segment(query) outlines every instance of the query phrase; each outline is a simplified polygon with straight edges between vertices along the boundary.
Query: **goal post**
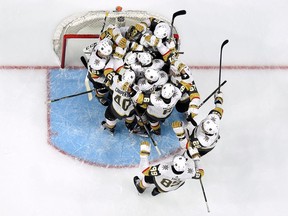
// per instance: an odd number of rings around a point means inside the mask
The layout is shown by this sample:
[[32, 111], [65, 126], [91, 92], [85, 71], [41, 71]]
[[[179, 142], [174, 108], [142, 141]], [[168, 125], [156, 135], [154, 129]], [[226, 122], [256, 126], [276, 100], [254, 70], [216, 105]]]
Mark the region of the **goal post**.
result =
[[60, 67], [63, 68], [65, 68], [65, 64], [66, 54], [67, 43], [69, 39], [95, 39], [95, 40], [100, 37], [99, 36], [98, 34], [67, 34], [63, 35], [62, 51], [61, 56], [61, 63]]
[[[80, 56], [84, 55], [83, 54], [83, 49], [93, 43], [99, 41], [99, 35], [103, 26], [106, 14], [107, 14], [105, 26], [106, 27], [110, 24], [116, 25], [120, 27], [135, 25], [135, 24], [144, 20], [150, 17], [154, 17], [164, 21], [171, 25], [171, 21], [157, 14], [151, 13], [147, 11], [137, 10], [124, 10], [124, 11], [116, 9], [115, 11], [104, 11], [104, 10], [84, 12], [70, 16], [61, 21], [58, 25], [54, 33], [53, 40], [53, 49], [59, 60], [60, 67], [65, 69], [65, 66], [81, 66]], [[173, 34], [178, 44], [178, 48], [180, 44], [178, 32], [173, 25]]]

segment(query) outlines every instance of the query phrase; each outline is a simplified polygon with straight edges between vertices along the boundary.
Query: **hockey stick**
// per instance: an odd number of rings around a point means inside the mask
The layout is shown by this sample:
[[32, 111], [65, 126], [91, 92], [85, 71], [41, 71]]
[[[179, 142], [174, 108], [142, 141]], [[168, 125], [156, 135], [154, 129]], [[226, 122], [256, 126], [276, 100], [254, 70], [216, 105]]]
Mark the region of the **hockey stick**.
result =
[[81, 56], [80, 59], [85, 68], [88, 69], [88, 64], [84, 56]]
[[[87, 76], [85, 78], [85, 86], [87, 91], [91, 91], [90, 82]], [[85, 68], [88, 69], [88, 65], [86, 60], [84, 56], [81, 56], [80, 59]], [[91, 101], [93, 98], [93, 96], [91, 92], [90, 92], [86, 95], [88, 96], [88, 100]]]
[[[209, 97], [212, 97], [220, 88], [220, 87], [224, 85], [227, 81], [225, 80], [226, 81], [222, 82], [223, 83], [219, 85], [206, 99], [199, 105], [198, 109], [205, 103], [211, 98]], [[191, 122], [193, 126], [197, 127], [196, 126], [198, 125], [196, 121], [190, 116], [192, 115], [189, 115], [186, 120]]]
[[199, 180], [200, 180], [201, 187], [204, 198], [206, 205], [208, 213], [210, 212], [210, 209], [209, 208], [207, 199], [203, 184], [201, 177]]
[[104, 21], [102, 28], [100, 32], [100, 35], [102, 33], [105, 27], [107, 18], [109, 14], [109, 11], [106, 11]]
[[140, 113], [139, 113], [135, 104], [131, 98], [130, 99], [130, 100], [133, 106], [136, 113], [143, 125], [146, 132], [147, 132], [148, 136], [151, 140], [153, 144], [156, 149], [157, 152], [160, 157], [161, 153], [156, 142], [153, 138], [150, 132], [146, 126], [142, 118]]
[[174, 24], [174, 21], [177, 16], [184, 15], [186, 14], [186, 10], [181, 10], [179, 11], [178, 11], [174, 13], [173, 13], [172, 17], [171, 26], [170, 39], [172, 36], [173, 29], [174, 25], [173, 27]]
[[221, 76], [222, 62], [222, 54], [223, 48], [229, 41], [230, 40], [226, 40], [222, 43], [220, 51], [220, 59], [219, 74], [219, 88], [218, 92], [220, 92], [220, 86], [221, 80]]
[[91, 90], [83, 92], [78, 93], [71, 95], [65, 96], [60, 98], [54, 99], [47, 101], [47, 103], [50, 103], [58, 101], [65, 99], [74, 97], [85, 94], [89, 93], [95, 90], [96, 89], [91, 89]]
[[220, 88], [222, 86], [228, 81], [226, 80], [224, 81], [210, 94], [199, 106], [199, 109], [205, 102], [206, 104], [207, 100], [209, 100], [211, 96], [213, 96]]
[[219, 73], [219, 79], [218, 88], [217, 88], [202, 102], [199, 106], [199, 108], [213, 95], [215, 94], [218, 89], [218, 92], [220, 92], [221, 85], [222, 86], [227, 82], [226, 80], [221, 84], [221, 76], [222, 60], [222, 54], [223, 48], [229, 41], [230, 40], [226, 40], [222, 43], [220, 51], [220, 58]]

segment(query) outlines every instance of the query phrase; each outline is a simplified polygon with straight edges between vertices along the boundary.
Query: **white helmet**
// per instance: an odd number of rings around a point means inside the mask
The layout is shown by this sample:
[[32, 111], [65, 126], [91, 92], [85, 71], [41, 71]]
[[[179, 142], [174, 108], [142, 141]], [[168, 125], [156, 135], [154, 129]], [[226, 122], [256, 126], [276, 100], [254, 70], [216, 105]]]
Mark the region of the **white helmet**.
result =
[[150, 53], [146, 52], [141, 52], [137, 54], [137, 58], [138, 60], [141, 64], [143, 66], [149, 65], [152, 61], [152, 55]]
[[129, 52], [125, 55], [124, 62], [125, 64], [130, 65], [135, 63], [137, 58], [137, 54], [130, 51], [131, 52]]
[[111, 44], [108, 42], [110, 42], [108, 38], [107, 40], [105, 39], [101, 40], [97, 45], [97, 49], [101, 54], [105, 56], [109, 56], [112, 52], [113, 50]]
[[219, 129], [217, 124], [212, 120], [208, 118], [205, 119], [200, 123], [201, 127], [205, 134], [210, 135], [212, 135], [218, 133]]
[[169, 36], [170, 34], [170, 27], [167, 23], [163, 22], [159, 22], [161, 23], [157, 24], [153, 33], [157, 38], [162, 39]]
[[150, 68], [149, 68], [145, 70], [144, 75], [148, 82], [152, 84], [158, 81], [159, 79], [159, 75], [158, 71]]
[[170, 83], [166, 83], [166, 85], [165, 83], [161, 90], [161, 96], [165, 99], [169, 99], [174, 95], [175, 91], [175, 87]]
[[173, 159], [173, 165], [174, 169], [178, 172], [183, 172], [185, 170], [186, 164], [186, 159], [185, 157], [180, 155], [176, 155]]
[[122, 77], [122, 82], [123, 80], [124, 84], [128, 84], [129, 86], [133, 84], [135, 80], [136, 74], [135, 76], [135, 72], [129, 69], [127, 69], [123, 72]]

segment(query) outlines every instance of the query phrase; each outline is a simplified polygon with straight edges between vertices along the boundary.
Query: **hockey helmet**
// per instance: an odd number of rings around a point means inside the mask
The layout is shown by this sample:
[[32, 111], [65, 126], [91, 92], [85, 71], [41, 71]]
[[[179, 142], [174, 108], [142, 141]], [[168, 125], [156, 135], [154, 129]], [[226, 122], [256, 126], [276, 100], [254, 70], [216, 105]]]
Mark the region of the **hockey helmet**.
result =
[[167, 23], [163, 22], [161, 22], [157, 24], [153, 33], [157, 38], [162, 39], [169, 36], [170, 34], [170, 27]]
[[175, 157], [174, 155], [173, 161], [173, 165], [174, 169], [178, 172], [183, 172], [185, 170], [186, 166], [186, 159], [185, 157], [180, 155], [176, 155]]
[[101, 40], [97, 45], [97, 50], [104, 56], [109, 56], [111, 54], [113, 50], [111, 45], [111, 41], [110, 40], [105, 38], [106, 39]]
[[150, 64], [151, 64], [152, 60], [152, 55], [150, 53], [146, 52], [140, 52], [137, 54], [137, 58], [139, 62], [140, 62], [142, 66], [146, 66]]
[[158, 81], [159, 79], [159, 75], [158, 71], [150, 68], [149, 68], [145, 70], [144, 75], [148, 82], [148, 83], [152, 84]]
[[129, 86], [133, 84], [135, 80], [136, 74], [135, 76], [135, 72], [129, 69], [127, 69], [123, 72], [122, 76], [122, 80], [124, 83], [124, 85], [128, 85]]
[[174, 95], [175, 91], [175, 87], [170, 83], [166, 83], [166, 85], [165, 83], [161, 90], [161, 96], [165, 99], [169, 99]]
[[130, 51], [130, 52], [127, 53], [124, 58], [124, 63], [128, 65], [130, 65], [136, 62], [137, 56], [137, 54]]
[[203, 131], [206, 135], [211, 135], [215, 134], [219, 132], [219, 128], [217, 124], [212, 120], [208, 118], [207, 118], [203, 120], [200, 124]]

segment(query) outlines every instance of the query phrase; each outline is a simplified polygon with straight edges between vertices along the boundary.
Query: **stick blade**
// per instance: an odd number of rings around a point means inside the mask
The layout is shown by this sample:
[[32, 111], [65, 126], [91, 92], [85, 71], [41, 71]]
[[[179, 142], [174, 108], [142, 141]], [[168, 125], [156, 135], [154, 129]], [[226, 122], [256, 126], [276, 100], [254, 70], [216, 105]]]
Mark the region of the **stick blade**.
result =
[[221, 46], [221, 49], [230, 41], [227, 39], [224, 41], [223, 42]]
[[186, 14], [186, 10], [180, 10], [178, 11], [173, 14], [173, 18], [171, 19], [173, 19], [177, 16], [181, 15], [185, 15]]

